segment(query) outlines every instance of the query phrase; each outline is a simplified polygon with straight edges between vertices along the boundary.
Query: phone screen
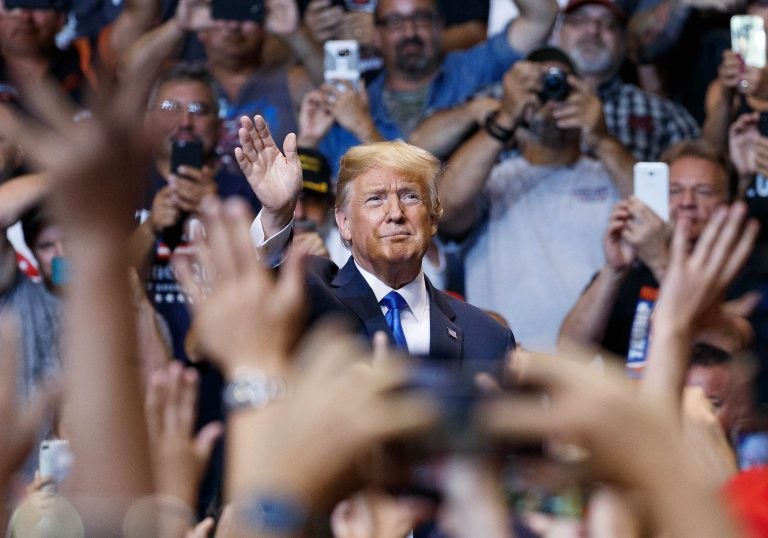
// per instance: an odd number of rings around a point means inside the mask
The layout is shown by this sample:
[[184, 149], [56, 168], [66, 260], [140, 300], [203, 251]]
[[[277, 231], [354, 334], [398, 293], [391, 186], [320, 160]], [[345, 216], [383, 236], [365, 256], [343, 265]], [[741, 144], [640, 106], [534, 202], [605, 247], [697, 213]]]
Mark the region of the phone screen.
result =
[[360, 76], [359, 45], [357, 41], [351, 40], [330, 40], [325, 43], [324, 48], [324, 78], [327, 83], [335, 83], [345, 81], [350, 82], [355, 89], [358, 88]]
[[747, 66], [762, 68], [766, 66], [766, 34], [762, 17], [747, 15], [736, 15], [731, 18], [731, 45], [732, 50], [740, 55]]

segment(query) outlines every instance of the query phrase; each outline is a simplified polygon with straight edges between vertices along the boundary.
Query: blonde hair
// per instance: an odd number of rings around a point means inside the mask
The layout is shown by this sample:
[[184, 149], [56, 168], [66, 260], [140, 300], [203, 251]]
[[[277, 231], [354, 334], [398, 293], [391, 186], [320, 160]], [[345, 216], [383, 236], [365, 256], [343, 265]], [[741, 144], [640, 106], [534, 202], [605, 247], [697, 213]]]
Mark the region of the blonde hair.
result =
[[427, 151], [399, 140], [394, 141], [378, 142], [354, 147], [348, 150], [341, 159], [336, 191], [336, 209], [343, 209], [348, 199], [351, 186], [355, 179], [369, 171], [375, 169], [385, 170], [402, 175], [411, 180], [421, 181], [427, 187], [429, 210], [430, 215], [436, 220], [442, 215], [442, 209], [437, 190], [437, 178], [442, 169], [441, 162], [437, 158]]

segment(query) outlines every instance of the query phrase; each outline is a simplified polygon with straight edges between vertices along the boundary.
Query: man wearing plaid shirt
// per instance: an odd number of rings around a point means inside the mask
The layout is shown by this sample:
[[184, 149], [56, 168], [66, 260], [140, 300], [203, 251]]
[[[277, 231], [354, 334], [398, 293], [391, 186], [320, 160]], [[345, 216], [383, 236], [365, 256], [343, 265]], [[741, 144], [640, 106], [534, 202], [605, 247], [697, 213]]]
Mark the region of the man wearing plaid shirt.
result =
[[560, 47], [568, 52], [575, 65], [580, 76], [592, 86], [602, 100], [605, 120], [609, 130], [639, 161], [656, 161], [664, 150], [673, 143], [683, 139], [700, 137], [699, 128], [692, 116], [681, 106], [630, 84], [622, 83], [618, 73], [626, 54], [626, 14], [619, 6], [610, 0], [570, 0], [563, 10], [563, 17], [558, 36]]

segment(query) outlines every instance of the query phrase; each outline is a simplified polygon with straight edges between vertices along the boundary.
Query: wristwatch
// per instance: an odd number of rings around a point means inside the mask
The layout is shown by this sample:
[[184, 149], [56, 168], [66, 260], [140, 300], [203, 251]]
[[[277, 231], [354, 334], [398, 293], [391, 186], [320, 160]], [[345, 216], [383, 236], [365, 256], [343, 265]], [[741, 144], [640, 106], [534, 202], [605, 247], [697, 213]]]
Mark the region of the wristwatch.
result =
[[492, 137], [504, 144], [508, 143], [513, 138], [517, 125], [514, 125], [510, 128], [505, 128], [499, 125], [496, 120], [499, 113], [498, 109], [489, 112], [485, 119], [484, 126], [485, 131]]
[[244, 371], [236, 372], [232, 379], [226, 386], [223, 393], [223, 399], [226, 410], [230, 412], [248, 408], [262, 408], [271, 402], [284, 396], [289, 388], [285, 379], [278, 377], [271, 377], [256, 369], [249, 369]]

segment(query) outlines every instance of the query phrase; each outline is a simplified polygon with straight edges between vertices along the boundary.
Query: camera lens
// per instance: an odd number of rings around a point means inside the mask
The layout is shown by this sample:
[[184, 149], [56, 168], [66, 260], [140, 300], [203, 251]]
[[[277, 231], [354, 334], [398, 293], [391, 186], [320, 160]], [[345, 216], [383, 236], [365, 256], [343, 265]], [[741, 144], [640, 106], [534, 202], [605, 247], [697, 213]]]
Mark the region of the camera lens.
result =
[[546, 101], [550, 100], [557, 101], [563, 101], [568, 97], [571, 88], [567, 81], [567, 74], [561, 69], [553, 67], [547, 70], [544, 75], [542, 81], [542, 89], [540, 95], [542, 101]]

